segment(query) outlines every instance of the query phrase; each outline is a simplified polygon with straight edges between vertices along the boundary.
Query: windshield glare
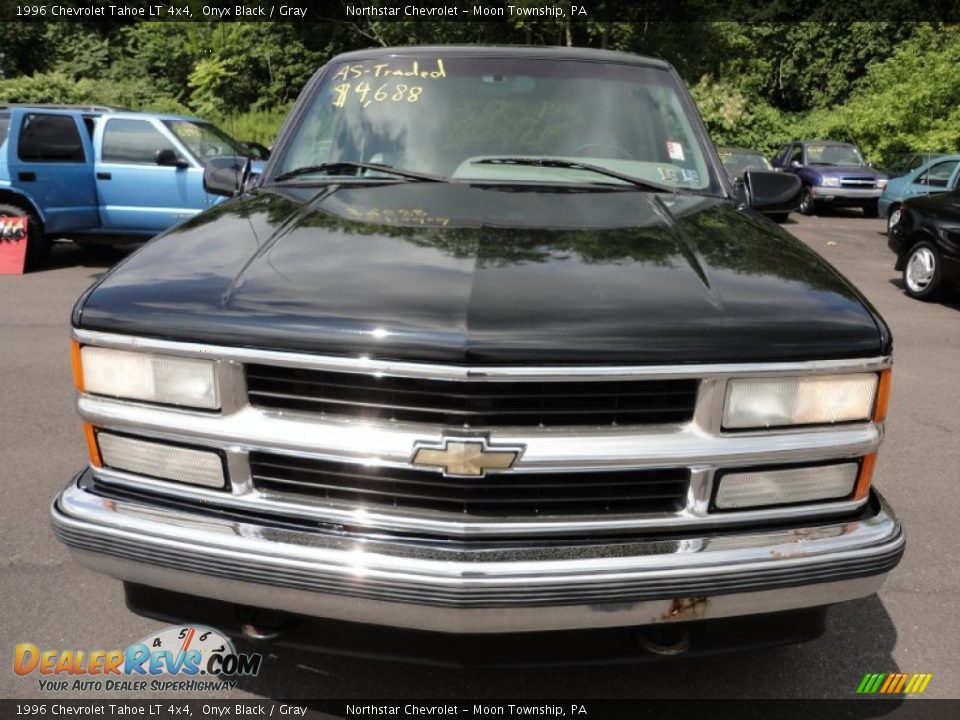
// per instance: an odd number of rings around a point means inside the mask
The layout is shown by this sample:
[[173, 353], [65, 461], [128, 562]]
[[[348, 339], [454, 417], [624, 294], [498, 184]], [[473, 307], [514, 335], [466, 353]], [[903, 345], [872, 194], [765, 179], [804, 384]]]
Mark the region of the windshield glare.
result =
[[200, 123], [182, 120], [164, 122], [174, 134], [201, 163], [213, 158], [223, 156], [245, 156], [250, 153], [243, 146], [214, 125], [207, 123]]
[[[520, 58], [474, 58], [436, 55], [404, 56], [337, 64], [327, 73], [273, 173], [277, 175], [312, 165], [341, 162], [367, 162], [460, 179], [499, 182], [626, 184], [582, 169], [477, 163], [488, 158], [551, 158], [596, 165], [658, 185], [693, 190], [713, 188], [715, 182], [672, 75], [664, 70], [624, 64]], [[378, 177], [376, 171], [340, 171], [345, 174]]]
[[824, 144], [822, 145], [810, 145], [806, 146], [807, 160], [809, 164], [856, 166], [863, 166], [865, 163], [859, 151], [855, 146], [846, 144]]

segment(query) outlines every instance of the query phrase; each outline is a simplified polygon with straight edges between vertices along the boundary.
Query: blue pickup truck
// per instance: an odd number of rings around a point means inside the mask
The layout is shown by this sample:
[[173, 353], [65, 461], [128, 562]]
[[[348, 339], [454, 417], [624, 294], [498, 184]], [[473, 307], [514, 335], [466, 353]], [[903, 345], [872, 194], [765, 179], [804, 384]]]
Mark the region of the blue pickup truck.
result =
[[205, 163], [213, 157], [262, 155], [264, 150], [235, 140], [209, 122], [188, 116], [120, 111], [105, 107], [30, 106], [0, 105], [0, 216], [28, 216], [30, 232], [27, 253], [27, 268], [35, 268], [44, 262], [54, 238], [67, 238], [85, 247], [147, 239], [218, 202], [220, 198], [205, 192], [202, 180]]

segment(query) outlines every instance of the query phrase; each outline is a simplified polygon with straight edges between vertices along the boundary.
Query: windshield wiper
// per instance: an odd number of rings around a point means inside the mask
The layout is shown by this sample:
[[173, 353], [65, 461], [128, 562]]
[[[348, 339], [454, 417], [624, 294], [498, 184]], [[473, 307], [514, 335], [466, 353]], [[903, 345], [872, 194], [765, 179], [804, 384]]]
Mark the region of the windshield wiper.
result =
[[282, 182], [286, 180], [309, 174], [330, 173], [338, 173], [345, 170], [371, 170], [411, 180], [426, 182], [450, 182], [451, 180], [443, 176], [408, 170], [397, 169], [387, 164], [348, 161], [339, 161], [301, 167], [282, 173], [273, 178], [273, 182]]
[[582, 170], [588, 171], [625, 182], [639, 188], [655, 192], [676, 192], [676, 188], [651, 182], [629, 175], [617, 172], [598, 165], [565, 160], [557, 158], [503, 157], [492, 157], [472, 161], [471, 164], [515, 165]]

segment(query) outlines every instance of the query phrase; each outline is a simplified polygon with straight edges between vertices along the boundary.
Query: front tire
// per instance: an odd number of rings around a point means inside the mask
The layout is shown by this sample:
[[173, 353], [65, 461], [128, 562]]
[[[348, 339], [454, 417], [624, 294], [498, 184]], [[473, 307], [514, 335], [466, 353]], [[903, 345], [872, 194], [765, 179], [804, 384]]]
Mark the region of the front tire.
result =
[[936, 246], [928, 241], [922, 241], [913, 247], [908, 254], [902, 272], [903, 283], [906, 292], [910, 297], [923, 301], [933, 300], [940, 294], [942, 287], [941, 258]]
[[880, 217], [879, 205], [877, 201], [873, 201], [873, 202], [863, 207], [863, 212], [865, 217], [870, 218], [876, 218]]
[[817, 209], [816, 202], [809, 186], [805, 186], [802, 191], [799, 212], [805, 216], [811, 216], [815, 214]]
[[893, 238], [896, 226], [902, 218], [902, 212], [901, 205], [897, 204], [891, 207], [887, 221], [887, 234], [889, 238]]
[[52, 245], [50, 240], [44, 233], [39, 219], [29, 208], [9, 203], [0, 203], [0, 216], [21, 217], [28, 217], [28, 233], [25, 266], [26, 271], [35, 270], [44, 264], [49, 254]]

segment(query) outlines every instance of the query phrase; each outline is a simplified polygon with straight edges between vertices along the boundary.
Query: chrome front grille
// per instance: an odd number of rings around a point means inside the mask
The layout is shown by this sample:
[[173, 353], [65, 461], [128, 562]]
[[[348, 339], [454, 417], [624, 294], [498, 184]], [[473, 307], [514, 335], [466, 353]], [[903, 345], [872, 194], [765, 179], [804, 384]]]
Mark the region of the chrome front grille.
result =
[[452, 427], [554, 427], [584, 425], [650, 425], [688, 422], [693, 417], [699, 383], [694, 379], [529, 382], [525, 381], [459, 381], [329, 371], [251, 364], [246, 366], [246, 379], [250, 404], [262, 408], [300, 411], [373, 420], [428, 423]]
[[382, 467], [256, 452], [249, 456], [253, 486], [259, 491], [288, 493], [383, 510], [398, 508], [433, 511], [478, 517], [527, 517], [589, 514], [594, 515], [677, 512], [686, 504], [690, 475], [686, 468], [580, 472], [492, 473], [476, 478], [450, 477], [428, 470]]
[[848, 188], [874, 188], [876, 184], [876, 180], [871, 177], [843, 177], [841, 180], [841, 186]]
[[[871, 422], [816, 428], [785, 428], [767, 432], [724, 432], [720, 421], [729, 379], [877, 371], [890, 366], [890, 357], [762, 363], [637, 366], [459, 366], [206, 345], [78, 330], [73, 335], [82, 344], [215, 360], [223, 404], [221, 412], [201, 412], [82, 393], [77, 401], [80, 415], [97, 430], [215, 451], [223, 455], [230, 485], [225, 490], [188, 486], [103, 467], [91, 469], [99, 482], [134, 492], [148, 492], [207, 507], [229, 509], [252, 516], [364, 529], [377, 536], [404, 534], [443, 538], [579, 537], [624, 532], [662, 533], [700, 526], [712, 528], [854, 512], [863, 502], [851, 499], [808, 505], [718, 513], [710, 510], [718, 476], [732, 469], [858, 460], [878, 450], [884, 426]], [[487, 469], [486, 477], [457, 478], [416, 459], [418, 448], [444, 448], [447, 440], [481, 438], [491, 450], [521, 448], [508, 470]], [[416, 390], [415, 411], [439, 406], [442, 412], [421, 416], [371, 415], [355, 402], [326, 404], [311, 382], [320, 378], [345, 384], [351, 398], [377, 396], [373, 404], [396, 405], [402, 390]], [[533, 419], [507, 413], [519, 395], [522, 402], [567, 403], [555, 413]], [[462, 431], [463, 409], [479, 411], [487, 422]], [[309, 399], [267, 385], [273, 382], [294, 383]], [[280, 406], [286, 394], [303, 405]], [[669, 409], [652, 401], [669, 397]], [[477, 407], [477, 397], [494, 405]]]

